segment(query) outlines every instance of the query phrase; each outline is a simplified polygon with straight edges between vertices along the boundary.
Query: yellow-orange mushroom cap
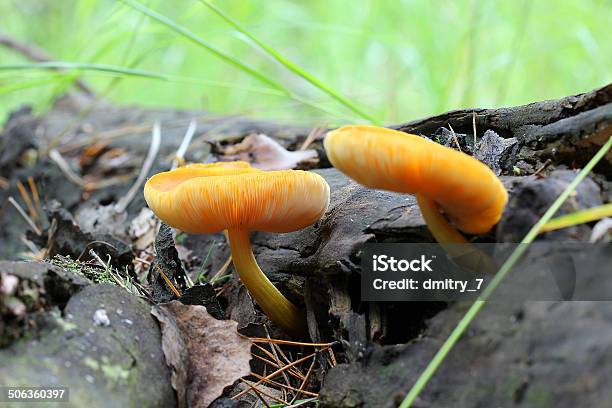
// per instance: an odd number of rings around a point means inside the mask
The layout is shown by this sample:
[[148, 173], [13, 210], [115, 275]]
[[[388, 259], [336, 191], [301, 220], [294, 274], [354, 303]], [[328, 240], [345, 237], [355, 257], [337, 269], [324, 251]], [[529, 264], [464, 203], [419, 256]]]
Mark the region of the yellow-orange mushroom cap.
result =
[[341, 171], [363, 185], [373, 188], [415, 194], [433, 201], [440, 206], [449, 219], [461, 230], [467, 233], [476, 234], [488, 232], [500, 219], [507, 201], [507, 193], [500, 180], [486, 165], [468, 155], [440, 145], [421, 137], [385, 128], [370, 126], [346, 126], [328, 133], [324, 141], [325, 150], [331, 163]]
[[288, 332], [300, 336], [306, 332], [305, 312], [293, 304], [272, 284], [259, 267], [253, 255], [249, 238], [249, 230], [276, 232], [288, 232], [303, 228], [317, 221], [327, 209], [330, 193], [328, 183], [319, 174], [302, 171], [262, 171], [251, 167], [245, 162], [224, 162], [211, 164], [196, 164], [157, 174], [147, 181], [144, 190], [145, 198], [150, 208], [158, 217], [171, 226], [192, 233], [211, 233], [226, 230], [235, 269], [252, 296], [270, 319]]
[[150, 178], [145, 185], [144, 192], [145, 200], [151, 209], [158, 217], [171, 226], [190, 233], [214, 233], [225, 229], [232, 230], [253, 230], [273, 232], [291, 232], [315, 223], [325, 211], [329, 203], [329, 186], [321, 176], [315, 173], [297, 170], [275, 171], [264, 171], [253, 168], [244, 162], [229, 162], [227, 163], [201, 164], [190, 165], [170, 171], [157, 174]]

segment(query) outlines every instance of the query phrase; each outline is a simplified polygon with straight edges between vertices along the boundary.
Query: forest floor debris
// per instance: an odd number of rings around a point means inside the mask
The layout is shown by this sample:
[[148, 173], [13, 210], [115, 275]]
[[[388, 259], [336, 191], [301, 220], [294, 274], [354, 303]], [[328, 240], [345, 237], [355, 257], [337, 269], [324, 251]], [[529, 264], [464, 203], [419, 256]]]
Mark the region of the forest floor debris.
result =
[[[50, 363], [64, 364], [60, 371], [75, 387], [94, 394], [99, 384], [144, 395], [142, 400], [120, 392], [114, 401], [123, 405], [173, 406], [175, 400], [163, 354], [158, 326], [149, 314], [151, 303], [191, 310], [207, 310], [206, 322], [231, 325], [243, 357], [252, 361], [209, 393], [202, 391], [202, 401], [229, 407], [245, 402], [264, 405], [376, 406], [383, 398], [391, 407], [400, 398], [459, 316], [462, 304], [369, 304], [359, 301], [359, 246], [366, 242], [432, 241], [413, 197], [362, 188], [331, 168], [320, 143], [326, 127], [303, 128], [190, 112], [102, 107], [82, 117], [82, 126], [68, 126], [80, 112], [72, 105], [60, 102], [46, 117], [36, 119], [27, 109], [12, 114], [0, 137], [0, 258], [48, 259], [45, 263], [0, 262], [0, 373], [14, 370], [20, 378], [45, 380], [51, 366], [33, 360], [57, 351], [56, 340], [68, 343]], [[291, 234], [253, 234], [253, 248], [261, 267], [287, 297], [308, 310], [311, 340], [291, 341], [267, 320], [232, 273], [231, 259], [224, 234], [198, 236], [175, 233], [151, 216], [139, 191], [142, 178], [185, 162], [216, 161], [226, 155], [270, 167], [314, 167], [333, 189], [329, 211], [317, 225]], [[578, 394], [609, 400], [608, 388], [599, 380], [610, 376], [598, 347], [607, 345], [608, 310], [605, 304], [528, 305], [483, 316], [423, 399], [425, 405], [451, 404], [462, 390], [483, 405], [533, 404], [551, 400], [560, 407], [579, 402]], [[514, 108], [457, 111], [397, 126], [479, 157], [500, 174], [511, 195], [510, 204], [495, 233], [474, 238], [478, 241], [517, 241], [612, 129], [612, 85], [586, 94]], [[607, 158], [562, 209], [569, 212], [611, 202], [611, 160]], [[550, 233], [550, 239], [587, 241], [594, 236], [604, 240], [609, 227], [604, 220]], [[161, 121], [159, 152], [151, 149], [151, 133], [157, 120]], [[102, 309], [106, 314], [108, 324], [94, 325], [94, 316]], [[568, 384], [578, 373], [586, 379], [573, 390]], [[507, 367], [508, 376], [497, 378], [493, 372], [500, 366]], [[144, 384], [157, 386], [155, 394], [137, 390]], [[570, 365], [549, 367], [556, 358], [566, 359]], [[539, 374], [553, 370], [558, 375], [548, 379]], [[563, 354], [567, 349], [578, 350], [576, 358]], [[261, 144], [272, 156], [260, 155]], [[561, 329], [549, 319], [563, 322]], [[231, 317], [237, 324], [221, 321]]]

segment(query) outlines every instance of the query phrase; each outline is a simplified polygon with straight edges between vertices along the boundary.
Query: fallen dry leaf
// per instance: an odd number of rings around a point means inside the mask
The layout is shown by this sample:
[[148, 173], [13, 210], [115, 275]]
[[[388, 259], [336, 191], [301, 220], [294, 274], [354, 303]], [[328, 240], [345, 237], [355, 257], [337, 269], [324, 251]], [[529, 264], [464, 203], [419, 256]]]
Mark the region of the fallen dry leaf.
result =
[[94, 143], [84, 149], [83, 153], [79, 158], [79, 162], [82, 174], [95, 174], [100, 176], [118, 171], [123, 172], [132, 168], [130, 161], [134, 158], [124, 148], [111, 147], [106, 143]]
[[269, 137], [263, 134], [255, 134], [248, 136], [241, 142], [227, 148], [225, 151], [226, 156], [222, 157], [222, 160], [240, 160], [250, 162], [255, 167], [264, 170], [276, 170], [293, 169], [301, 162], [318, 158], [316, 150], [310, 150], [288, 151], [276, 141]]
[[128, 229], [128, 234], [132, 241], [133, 245], [136, 250], [149, 250], [153, 248], [154, 243], [157, 231], [157, 219], [152, 211], [145, 206], [136, 217], [132, 221]]
[[210, 315], [203, 306], [184, 305], [176, 300], [169, 303], [153, 306], [151, 313], [159, 320], [162, 331], [162, 346], [166, 361], [172, 372], [172, 385], [177, 393], [179, 407], [195, 408], [208, 406], [223, 393], [224, 388], [250, 373], [251, 341], [239, 335], [237, 331], [237, 322], [229, 320], [217, 320]]

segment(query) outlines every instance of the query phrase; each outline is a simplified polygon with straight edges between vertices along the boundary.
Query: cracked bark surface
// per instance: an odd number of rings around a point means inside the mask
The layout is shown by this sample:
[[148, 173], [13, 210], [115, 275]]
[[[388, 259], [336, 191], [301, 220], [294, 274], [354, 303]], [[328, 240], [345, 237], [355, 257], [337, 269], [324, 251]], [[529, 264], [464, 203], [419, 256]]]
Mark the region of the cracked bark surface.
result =
[[[443, 114], [394, 126], [395, 129], [410, 133], [429, 135], [433, 134], [440, 128], [451, 126], [458, 134], [473, 135], [474, 119], [478, 138], [487, 130], [493, 131], [505, 138], [515, 137], [521, 145], [520, 151], [510, 165], [523, 165], [527, 173], [532, 172], [549, 159], [555, 164], [574, 164], [581, 167], [612, 134], [612, 83], [603, 87], [586, 93], [554, 100], [533, 103], [516, 107], [493, 109], [471, 109], [451, 111]], [[609, 153], [606, 160], [601, 163], [598, 170], [609, 178], [612, 176], [612, 153]]]

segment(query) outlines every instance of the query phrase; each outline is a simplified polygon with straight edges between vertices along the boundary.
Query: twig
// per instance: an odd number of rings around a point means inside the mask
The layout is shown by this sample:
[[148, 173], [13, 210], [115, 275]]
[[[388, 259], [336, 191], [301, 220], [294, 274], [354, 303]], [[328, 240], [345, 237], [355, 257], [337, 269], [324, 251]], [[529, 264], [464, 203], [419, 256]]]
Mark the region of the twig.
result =
[[86, 182], [85, 187], [86, 190], [90, 191], [107, 188], [114, 185], [127, 182], [133, 178], [135, 174], [125, 174], [123, 175], [119, 175], [111, 177], [107, 179], [103, 179], [95, 182]]
[[90, 249], [89, 252], [90, 256], [92, 256], [100, 265], [106, 269], [108, 269], [108, 264], [104, 262], [98, 254], [92, 249]]
[[102, 244], [114, 249], [117, 250], [117, 248], [113, 245], [107, 242], [99, 240], [95, 240], [87, 243], [85, 247], [76, 260], [80, 260], [81, 258], [85, 253], [87, 249], [90, 245], [97, 244]]
[[[11, 49], [31, 60], [39, 62], [48, 62], [53, 60], [43, 49], [27, 44], [5, 34], [0, 34], [0, 45], [6, 48]], [[82, 81], [76, 78], [75, 83], [80, 90], [89, 96], [91, 96], [95, 94], [93, 90]]]
[[96, 182], [87, 182], [73, 171], [68, 163], [57, 149], [51, 149], [48, 154], [50, 159], [57, 164], [60, 169], [68, 179], [70, 181], [82, 188], [88, 190], [94, 190], [108, 187], [128, 180], [133, 176], [129, 175], [119, 175]]
[[266, 378], [256, 373], [252, 372], [251, 372], [250, 376], [251, 375], [259, 379], [264, 381], [266, 383], [280, 387], [286, 388], [292, 391], [298, 391], [306, 395], [313, 397], [318, 397], [319, 395], [310, 391], [305, 390], [301, 390], [297, 388], [290, 385], [283, 384]]
[[31, 253], [31, 258], [34, 259], [38, 259], [40, 256], [41, 251], [40, 250], [34, 243], [29, 240], [23, 235], [21, 237], [21, 242], [25, 245], [27, 246]]
[[226, 272], [229, 267], [231, 263], [232, 259], [231, 254], [221, 267], [213, 276], [210, 280], [211, 283], [215, 283], [216, 281], [220, 279], [221, 275], [222, 275]]
[[449, 122], [449, 127], [451, 131], [453, 139], [453, 140], [457, 146], [458, 150], [461, 152], [462, 150], [455, 132], [453, 128]]
[[542, 165], [541, 167], [536, 170], [533, 174], [535, 176], [542, 172], [552, 161], [551, 159], [547, 159]]
[[[67, 153], [89, 145], [98, 141], [103, 141], [108, 142], [115, 139], [139, 133], [150, 132], [153, 125], [147, 124], [145, 125], [128, 125], [105, 131], [95, 133], [88, 137], [77, 140], [58, 147], [58, 150], [62, 153]], [[219, 127], [225, 126], [226, 123], [232, 124], [231, 118], [234, 121], [240, 120], [240, 116], [230, 117], [219, 115], [208, 114], [194, 117], [200, 124], [223, 120]], [[165, 128], [176, 128], [184, 126], [184, 119], [169, 120], [164, 123]]]
[[80, 148], [87, 146], [100, 140], [109, 141], [124, 136], [131, 135], [136, 133], [147, 132], [152, 129], [152, 125], [143, 125], [133, 126], [130, 125], [102, 132], [100, 132], [82, 140], [75, 141], [59, 147], [57, 148], [63, 153], [67, 153]]
[[[282, 365], [275, 348], [273, 343], [269, 343], [272, 352], [274, 356], [275, 361], [278, 363], [279, 367]], [[266, 337], [270, 340], [271, 339], [269, 334], [269, 330], [265, 324], [263, 326], [266, 333]], [[283, 377], [288, 385], [289, 384], [290, 384], [289, 378], [288, 378], [286, 373], [284, 371], [283, 373]]]
[[325, 132], [326, 128], [327, 127], [314, 127], [310, 132], [299, 149], [300, 150], [304, 150], [309, 147], [309, 146]]
[[0, 188], [4, 189], [5, 190], [9, 188], [9, 184], [8, 180], [3, 177], [0, 177]]
[[187, 288], [190, 288], [194, 286], [194, 282], [193, 281], [189, 275], [188, 270], [187, 272], [186, 268], [182, 268], [183, 270], [183, 274], [186, 280], [187, 286]]
[[110, 254], [108, 263], [105, 263], [97, 253], [92, 249], [90, 249], [89, 252], [90, 256], [92, 256], [105, 270], [112, 279], [121, 287], [125, 289], [125, 285], [120, 281], [118, 277], [117, 278], [113, 272], [112, 274], [112, 269], [110, 266]]
[[258, 355], [260, 354], [254, 354], [253, 352], [252, 356], [256, 358], [267, 364], [277, 368], [278, 368], [282, 367], [278, 365], [274, 361], [266, 359], [265, 357]]
[[16, 209], [19, 213], [25, 220], [36, 234], [39, 236], [43, 235], [42, 234], [41, 230], [38, 228], [34, 222], [27, 214], [20, 205], [16, 202], [12, 196], [11, 195], [8, 199], [8, 200]]
[[[129, 292], [129, 293], [134, 294], [132, 290], [127, 287], [126, 283], [132, 285], [135, 289], [139, 297], [144, 297], [142, 293], [146, 293], [141, 285], [137, 286], [134, 282], [127, 278], [125, 283], [121, 281], [120, 276], [116, 276], [111, 264], [111, 257], [112, 256], [108, 255], [108, 261], [104, 262], [98, 254], [91, 248], [88, 253], [104, 268], [106, 273], [115, 281], [117, 285]], [[117, 275], [119, 272], [117, 270]]]
[[55, 233], [56, 235], [58, 225], [56, 217], [55, 219], [54, 217], [51, 221], [49, 228], [47, 230], [47, 240], [44, 253], [42, 258], [48, 258], [51, 252], [55, 238]]
[[172, 163], [171, 170], [173, 170], [184, 163], [184, 156], [188, 148], [195, 133], [197, 123], [195, 119], [192, 119], [189, 124], [188, 128], [182, 141], [176, 153], [175, 158]]
[[325, 347], [330, 347], [338, 344], [338, 342], [324, 343], [313, 343], [299, 342], [286, 340], [276, 339], [272, 339], [253, 337], [246, 337], [253, 342], [257, 343], [258, 342], [281, 344], [293, 345], [300, 346]]
[[[269, 404], [267, 402], [261, 395], [258, 391], [254, 389], [253, 391], [266, 408], [271, 408]], [[255, 408], [256, 404], [254, 401], [250, 408]]]
[[283, 408], [296, 408], [317, 400], [318, 399], [318, 395], [317, 397], [305, 399], [297, 402], [295, 404], [289, 405]]
[[68, 163], [59, 152], [59, 151], [55, 149], [51, 149], [49, 152], [49, 158], [57, 164], [60, 169], [68, 179], [68, 180], [84, 189], [87, 183], [78, 175], [71, 169]]
[[4, 34], [0, 34], [0, 43], [3, 47], [11, 49], [24, 56], [31, 60], [41, 62], [49, 61], [50, 59], [46, 53], [41, 49], [37, 47], [21, 42], [14, 38], [8, 36]]
[[158, 153], [161, 141], [161, 135], [160, 124], [157, 120], [153, 126], [151, 144], [148, 152], [140, 172], [136, 180], [126, 195], [121, 198], [114, 208], [115, 212], [120, 213], [124, 212], [127, 207], [139, 191], [142, 184], [145, 180], [151, 168]]
[[260, 389], [256, 388], [257, 384], [254, 385], [250, 382], [246, 380], [241, 378], [240, 380], [244, 383], [250, 388], [244, 391], [247, 393], [251, 391], [251, 390], [255, 392], [265, 405], [265, 406], [269, 408], [269, 404], [258, 394], [261, 394], [276, 401], [285, 405], [289, 404], [285, 401], [279, 398], [269, 394]]
[[32, 176], [28, 176], [28, 184], [30, 188], [34, 202], [36, 206], [37, 211], [42, 208], [40, 198], [36, 184]]
[[332, 348], [329, 348], [329, 353], [331, 358], [332, 366], [333, 367], [335, 367], [337, 365], [337, 361], [336, 360], [335, 355]]
[[316, 362], [316, 358], [313, 358], [313, 359], [304, 379], [299, 389], [292, 400], [291, 399], [290, 404], [293, 404], [297, 399], [300, 394], [302, 394], [306, 395], [307, 392], [304, 389], [313, 369]]
[[34, 207], [31, 199], [29, 195], [21, 181], [17, 181], [16, 184], [20, 194], [28, 209], [30, 216], [33, 220], [38, 220], [38, 214]]
[[135, 257], [134, 260], [135, 261], [143, 264], [147, 266], [150, 266], [151, 264], [152, 263], [144, 259], [137, 257]]
[[178, 297], [181, 297], [182, 295], [181, 293], [174, 285], [162, 270], [160, 268], [160, 274], [173, 293]]
[[[311, 358], [314, 358], [319, 352], [327, 350], [325, 349], [320, 350], [310, 354], [304, 357], [294, 361], [287, 365], [273, 372], [265, 377], [267, 379], [271, 379], [294, 366], [303, 362]], [[231, 399], [236, 399], [245, 394], [250, 390], [245, 390], [236, 395]], [[259, 380], [255, 385], [261, 384], [264, 380]]]
[[[284, 359], [287, 364], [288, 364], [292, 361], [286, 355], [278, 344], [271, 343], [271, 346], [275, 348], [278, 352]], [[300, 369], [296, 367], [295, 370], [298, 374], [300, 378], [300, 380], [303, 380], [304, 376], [304, 375], [300, 370]]]
[[[278, 363], [265, 359], [264, 357], [254, 354], [252, 355], [256, 357], [272, 366], [277, 365], [277, 369], [278, 368], [284, 367], [286, 364], [280, 361], [276, 362]], [[304, 375], [296, 369], [289, 370], [289, 374], [301, 381], [304, 377]], [[274, 359], [274, 357], [269, 351], [262, 347], [256, 344], [252, 345], [257, 348], [269, 357]]]

